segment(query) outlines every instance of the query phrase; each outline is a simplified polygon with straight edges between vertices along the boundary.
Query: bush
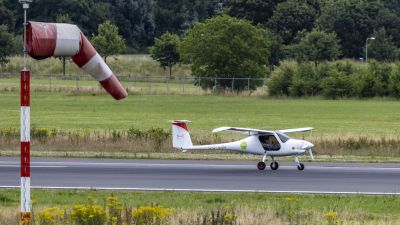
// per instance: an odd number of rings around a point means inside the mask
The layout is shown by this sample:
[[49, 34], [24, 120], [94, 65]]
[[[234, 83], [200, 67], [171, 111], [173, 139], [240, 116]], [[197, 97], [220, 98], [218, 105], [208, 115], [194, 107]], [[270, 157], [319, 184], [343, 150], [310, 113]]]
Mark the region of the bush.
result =
[[65, 224], [66, 221], [65, 216], [65, 211], [59, 208], [55, 207], [53, 208], [48, 208], [43, 210], [38, 213], [36, 223], [34, 224], [41, 225], [48, 225], [61, 224]]
[[154, 141], [155, 149], [155, 150], [159, 151], [161, 149], [162, 143], [165, 141], [163, 140], [169, 139], [171, 135], [170, 131], [165, 131], [164, 129], [160, 128], [151, 128], [150, 130], [146, 131], [146, 138]]
[[129, 140], [130, 138], [131, 140], [143, 138], [145, 136], [144, 132], [136, 128], [129, 128], [127, 132], [127, 136]]
[[321, 85], [322, 89], [322, 93], [324, 97], [332, 99], [347, 97], [351, 97], [353, 93], [353, 82], [351, 78], [347, 75], [342, 72], [340, 72], [334, 68], [330, 68], [328, 77], [324, 78]]
[[272, 72], [271, 76], [267, 83], [269, 94], [273, 96], [289, 96], [289, 89], [292, 84], [292, 80], [294, 75], [296, 72], [296, 64], [295, 64], [291, 62], [283, 62], [279, 68]]
[[90, 203], [91, 204], [81, 205], [75, 205], [73, 208], [71, 216], [71, 221], [72, 219], [73, 224], [80, 225], [104, 225], [104, 224], [107, 220], [107, 214], [104, 209], [96, 205], [94, 205]]
[[390, 75], [389, 82], [389, 95], [398, 98], [400, 98], [400, 64], [397, 64], [395, 69], [394, 69]]
[[302, 63], [297, 65], [297, 69], [295, 75], [294, 75], [292, 80], [292, 84], [289, 90], [290, 95], [294, 97], [311, 96], [319, 95], [321, 90], [320, 83], [320, 78], [316, 72], [314, 66], [310, 63]]
[[51, 133], [49, 129], [47, 128], [36, 128], [34, 125], [31, 129], [30, 134], [32, 138], [35, 138], [39, 140], [39, 142], [43, 144], [47, 142], [48, 138], [49, 138]]
[[119, 200], [113, 196], [109, 196], [111, 197], [107, 197], [106, 201], [108, 212], [109, 219], [108, 224], [109, 225], [122, 225], [122, 210], [123, 210], [121, 202], [117, 201]]
[[141, 206], [136, 209], [132, 211], [132, 215], [134, 223], [134, 224], [139, 225], [157, 225], [166, 224], [166, 219], [172, 214], [171, 210], [162, 206]]

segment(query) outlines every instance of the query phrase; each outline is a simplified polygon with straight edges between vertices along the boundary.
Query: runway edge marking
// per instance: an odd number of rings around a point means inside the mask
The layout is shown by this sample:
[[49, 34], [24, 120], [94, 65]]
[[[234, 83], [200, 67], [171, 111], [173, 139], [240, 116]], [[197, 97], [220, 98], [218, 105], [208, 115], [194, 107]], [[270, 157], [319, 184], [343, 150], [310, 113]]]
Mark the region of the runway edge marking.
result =
[[[164, 188], [123, 188], [101, 187], [59, 187], [37, 186], [31, 186], [32, 189], [43, 189], [66, 190], [70, 189], [87, 190], [105, 190], [128, 191], [164, 191], [187, 192], [215, 192], [226, 193], [230, 192], [251, 193], [272, 193], [295, 194], [324, 194], [345, 195], [400, 195], [400, 193], [394, 192], [346, 192], [324, 191], [288, 191], [266, 190], [234, 190], [212, 189], [186, 189]], [[0, 186], [0, 188], [9, 189], [15, 188], [19, 188], [19, 186]]]

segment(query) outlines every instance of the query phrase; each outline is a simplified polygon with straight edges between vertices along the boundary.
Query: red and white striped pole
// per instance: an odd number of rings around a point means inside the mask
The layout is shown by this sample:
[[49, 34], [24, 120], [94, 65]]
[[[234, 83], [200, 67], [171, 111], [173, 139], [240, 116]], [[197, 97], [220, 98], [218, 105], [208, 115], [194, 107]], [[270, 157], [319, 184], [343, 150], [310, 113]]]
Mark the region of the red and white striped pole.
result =
[[32, 0], [19, 0], [23, 7], [24, 11], [24, 33], [23, 37], [24, 45], [23, 43], [24, 51], [24, 69], [20, 71], [20, 103], [21, 107], [20, 118], [20, 131], [21, 165], [21, 185], [20, 189], [21, 195], [21, 225], [31, 225], [31, 209], [30, 186], [30, 72], [27, 68], [26, 55], [26, 37], [27, 15], [27, 10]]
[[26, 68], [20, 72], [20, 80], [21, 86], [20, 93], [20, 97], [21, 113], [20, 113], [21, 141], [20, 145], [21, 149], [21, 221], [23, 225], [31, 224], [30, 223], [31, 202], [30, 197], [30, 71]]

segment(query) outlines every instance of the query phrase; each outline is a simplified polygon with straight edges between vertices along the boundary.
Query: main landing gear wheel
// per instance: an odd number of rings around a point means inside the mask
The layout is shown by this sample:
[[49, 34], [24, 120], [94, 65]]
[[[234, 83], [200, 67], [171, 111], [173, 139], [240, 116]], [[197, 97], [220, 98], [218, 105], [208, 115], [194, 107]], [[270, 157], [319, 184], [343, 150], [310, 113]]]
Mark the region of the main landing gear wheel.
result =
[[265, 162], [260, 162], [257, 164], [257, 168], [260, 170], [265, 170], [266, 166]]
[[277, 170], [279, 168], [279, 164], [277, 162], [273, 162], [270, 164], [270, 168], [273, 170]]
[[304, 164], [300, 163], [301, 164], [297, 165], [298, 170], [303, 171], [305, 167]]

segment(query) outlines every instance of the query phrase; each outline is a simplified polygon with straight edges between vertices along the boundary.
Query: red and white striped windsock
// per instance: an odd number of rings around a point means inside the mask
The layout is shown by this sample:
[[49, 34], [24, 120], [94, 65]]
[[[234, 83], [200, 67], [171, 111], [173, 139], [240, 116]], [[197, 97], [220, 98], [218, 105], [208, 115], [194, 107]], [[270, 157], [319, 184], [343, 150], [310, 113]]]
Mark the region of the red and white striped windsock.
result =
[[111, 70], [94, 48], [85, 36], [76, 25], [60, 23], [50, 23], [34, 22], [30, 21], [27, 26], [26, 36], [26, 45], [27, 53], [32, 57], [36, 59], [42, 59], [54, 56], [65, 56], [72, 57], [73, 62], [90, 74], [102, 85], [105, 90], [117, 100], [124, 99], [127, 95], [127, 93]]

